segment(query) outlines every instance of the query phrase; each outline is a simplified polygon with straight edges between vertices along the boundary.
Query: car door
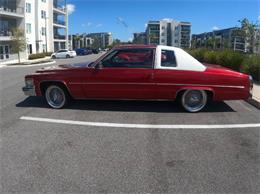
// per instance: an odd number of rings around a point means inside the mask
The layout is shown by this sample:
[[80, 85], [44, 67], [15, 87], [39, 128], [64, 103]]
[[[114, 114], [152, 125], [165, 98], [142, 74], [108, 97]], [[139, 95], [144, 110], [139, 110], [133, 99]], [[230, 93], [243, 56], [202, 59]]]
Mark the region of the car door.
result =
[[158, 56], [154, 76], [154, 82], [155, 82], [157, 86], [156, 90], [157, 98], [160, 99], [174, 99], [179, 86], [178, 84], [182, 83], [181, 80], [185, 74], [185, 71], [181, 71], [177, 68], [178, 66], [174, 50], [169, 48], [161, 48], [157, 49]]
[[102, 67], [93, 69], [86, 74], [84, 85], [85, 94], [87, 98], [100, 98], [123, 99], [154, 99], [155, 95], [155, 85], [153, 82], [153, 77], [154, 71], [153, 67], [154, 49], [138, 49], [140, 50], [132, 49], [122, 49], [120, 50], [116, 50], [112, 52], [102, 60], [101, 60], [99, 64]]
[[60, 51], [57, 51], [56, 56], [58, 58], [62, 58], [62, 50], [58, 50]]

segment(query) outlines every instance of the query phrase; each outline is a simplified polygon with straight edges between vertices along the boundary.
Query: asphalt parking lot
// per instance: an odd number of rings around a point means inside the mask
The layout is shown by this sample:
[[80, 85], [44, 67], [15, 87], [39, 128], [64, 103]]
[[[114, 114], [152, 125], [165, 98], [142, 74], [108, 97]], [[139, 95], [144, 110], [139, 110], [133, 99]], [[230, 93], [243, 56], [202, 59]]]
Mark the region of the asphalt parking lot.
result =
[[[1, 132], [0, 137], [0, 171], [0, 193], [260, 193], [260, 126], [249, 126], [260, 123], [260, 111], [244, 101], [232, 101], [213, 103], [202, 112], [194, 114], [186, 113], [173, 102], [113, 101], [75, 101], [65, 109], [59, 110], [49, 109], [42, 97], [25, 97], [20, 89], [24, 84], [24, 75], [33, 72], [42, 66], [25, 66], [21, 67], [0, 67]], [[90, 55], [69, 59], [57, 60], [56, 64], [82, 62], [94, 60], [99, 55]], [[20, 117], [35, 117], [49, 120], [43, 121], [24, 120]], [[248, 124], [244, 128], [241, 124]], [[54, 119], [57, 123], [50, 121]], [[72, 121], [77, 121], [73, 125]], [[165, 125], [169, 125], [167, 129]]]

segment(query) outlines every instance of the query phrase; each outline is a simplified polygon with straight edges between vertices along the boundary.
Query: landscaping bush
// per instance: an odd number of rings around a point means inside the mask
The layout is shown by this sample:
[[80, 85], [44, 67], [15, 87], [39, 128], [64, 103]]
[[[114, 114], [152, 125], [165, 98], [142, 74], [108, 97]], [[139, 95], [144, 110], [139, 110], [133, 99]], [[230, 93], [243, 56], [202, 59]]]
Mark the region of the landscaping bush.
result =
[[54, 52], [45, 52], [45, 56], [52, 56], [50, 55]]
[[227, 50], [219, 51], [215, 50], [199, 49], [195, 49], [187, 51], [191, 54], [191, 55], [201, 62], [206, 63], [213, 64], [217, 64], [240, 72], [240, 67], [243, 63], [245, 56], [244, 54], [239, 52], [235, 52], [231, 50]]
[[46, 57], [45, 56], [45, 53], [36, 53], [38, 54], [33, 54], [29, 55], [29, 60], [37, 59], [42, 58]]
[[33, 54], [29, 55], [29, 58], [27, 59], [31, 60], [35, 59], [44, 58], [46, 56], [52, 56], [50, 55], [54, 52], [43, 52], [45, 53], [41, 53]]
[[252, 76], [254, 80], [259, 81], [260, 81], [260, 55], [258, 54], [253, 54], [255, 55], [251, 55], [246, 58], [245, 59], [243, 63], [242, 70], [242, 72], [246, 73]]
[[208, 49], [201, 48], [203, 49], [193, 49], [188, 51], [191, 55], [199, 61], [202, 62], [204, 61], [204, 55], [207, 50]]
[[203, 62], [204, 62], [212, 64], [217, 64], [217, 52], [215, 51], [205, 51], [203, 57]]
[[245, 57], [245, 55], [241, 53], [232, 51], [230, 50], [224, 50], [222, 51], [218, 51], [216, 57], [216, 64], [218, 64], [231, 69], [238, 71], [240, 71], [242, 65]]

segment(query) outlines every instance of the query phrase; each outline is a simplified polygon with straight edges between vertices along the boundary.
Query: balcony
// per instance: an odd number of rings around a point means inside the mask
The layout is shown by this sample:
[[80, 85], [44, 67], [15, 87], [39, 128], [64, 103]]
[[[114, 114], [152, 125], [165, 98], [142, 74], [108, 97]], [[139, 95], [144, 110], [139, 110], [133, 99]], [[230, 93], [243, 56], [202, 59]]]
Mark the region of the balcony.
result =
[[53, 10], [58, 13], [65, 14], [66, 12], [66, 5], [65, 7], [66, 4], [64, 0], [54, 0], [53, 3]]
[[66, 27], [66, 22], [62, 20], [53, 19], [53, 25], [58, 28], [66, 28], [67, 26]]
[[11, 40], [12, 32], [9, 30], [0, 30], [0, 40], [3, 41], [10, 41]]
[[64, 35], [54, 34], [54, 39], [61, 40], [66, 40], [66, 36]]
[[22, 18], [24, 17], [24, 8], [22, 7], [17, 7], [16, 9], [12, 9], [7, 7], [0, 7], [0, 14], [6, 16], [16, 17], [17, 19], [17, 17]]

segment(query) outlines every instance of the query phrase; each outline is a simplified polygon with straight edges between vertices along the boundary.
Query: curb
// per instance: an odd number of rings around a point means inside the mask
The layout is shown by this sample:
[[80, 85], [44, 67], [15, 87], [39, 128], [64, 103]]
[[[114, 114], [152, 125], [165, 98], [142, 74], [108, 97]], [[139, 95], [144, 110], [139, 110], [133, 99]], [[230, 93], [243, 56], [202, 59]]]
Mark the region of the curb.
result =
[[252, 98], [251, 98], [247, 100], [245, 100], [245, 101], [250, 104], [257, 108], [258, 109], [260, 109], [260, 102]]
[[[53, 62], [41, 63], [37, 64], [25, 65], [2, 65], [5, 67], [11, 67], [9, 68], [16, 67], [31, 67], [38, 66], [49, 65], [54, 64], [57, 62], [55, 61], [51, 61]], [[0, 66], [1, 68], [1, 64]]]
[[1, 65], [0, 63], [0, 68], [6, 67], [6, 65]]

